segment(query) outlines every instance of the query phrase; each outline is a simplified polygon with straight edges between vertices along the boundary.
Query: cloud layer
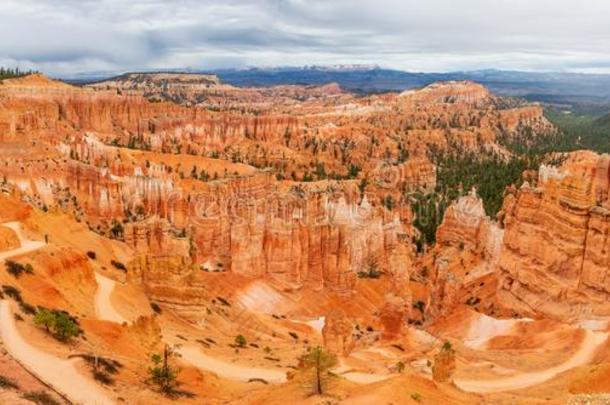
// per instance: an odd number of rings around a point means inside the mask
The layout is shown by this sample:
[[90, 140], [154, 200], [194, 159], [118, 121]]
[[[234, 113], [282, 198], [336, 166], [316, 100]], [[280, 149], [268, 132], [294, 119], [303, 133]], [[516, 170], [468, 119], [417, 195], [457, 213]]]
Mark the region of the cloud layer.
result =
[[68, 75], [79, 72], [105, 70], [118, 71], [161, 68], [205, 68], [350, 63], [370, 63], [412, 71], [444, 71], [489, 68], [599, 72], [610, 72], [610, 25], [607, 21], [610, 14], [610, 2], [605, 0], [404, 0], [47, 0], [0, 0], [0, 65], [39, 69], [54, 75]]

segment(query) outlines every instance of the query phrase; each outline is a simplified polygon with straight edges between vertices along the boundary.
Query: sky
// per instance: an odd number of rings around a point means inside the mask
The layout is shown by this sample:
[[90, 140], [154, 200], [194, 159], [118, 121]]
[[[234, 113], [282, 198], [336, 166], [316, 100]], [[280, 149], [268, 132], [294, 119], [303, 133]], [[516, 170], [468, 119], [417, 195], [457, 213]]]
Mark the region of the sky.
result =
[[409, 71], [438, 72], [494, 68], [515, 70], [610, 73], [610, 1], [604, 0], [221, 0], [0, 0], [0, 66], [32, 68], [54, 76], [69, 76], [79, 73], [100, 71], [117, 72], [154, 69], [185, 68], [206, 70], [255, 66], [286, 66], [352, 64], [371, 64]]

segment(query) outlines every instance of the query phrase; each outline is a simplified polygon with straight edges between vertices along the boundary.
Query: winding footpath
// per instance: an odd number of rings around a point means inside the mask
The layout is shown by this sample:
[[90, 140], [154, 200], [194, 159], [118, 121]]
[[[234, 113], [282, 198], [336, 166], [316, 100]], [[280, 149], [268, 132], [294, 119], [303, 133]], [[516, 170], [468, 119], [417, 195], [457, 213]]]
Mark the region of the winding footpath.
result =
[[8, 301], [2, 300], [0, 304], [0, 336], [8, 353], [33, 374], [57, 391], [76, 403], [82, 404], [105, 405], [114, 403], [97, 384], [80, 374], [72, 361], [59, 358], [49, 354], [29, 344], [19, 333], [16, 327], [15, 320]]
[[589, 330], [585, 330], [585, 336], [580, 347], [572, 357], [565, 362], [557, 366], [541, 371], [524, 373], [513, 376], [496, 379], [485, 380], [479, 379], [474, 380], [458, 379], [454, 380], [455, 385], [464, 391], [480, 393], [485, 393], [507, 391], [525, 388], [545, 382], [560, 374], [573, 368], [587, 364], [591, 359], [598, 348], [608, 339], [609, 333], [605, 332], [596, 332]]
[[[98, 385], [78, 372], [73, 361], [62, 359], [45, 352], [28, 343], [19, 333], [9, 301], [0, 299], [0, 337], [8, 353], [35, 376], [72, 401], [79, 404], [104, 405], [114, 403]], [[17, 222], [9, 222], [0, 225], [8, 227], [15, 231], [20, 241], [21, 247], [0, 253], [0, 260], [4, 261], [11, 257], [27, 253], [45, 246], [45, 242], [27, 240], [22, 236], [21, 225]]]
[[95, 305], [96, 317], [100, 320], [110, 321], [122, 324], [122, 323], [129, 322], [116, 310], [111, 301], [111, 296], [115, 286], [115, 281], [96, 272], [95, 273], [95, 278], [98, 285], [98, 288], [96, 292], [94, 303]]
[[18, 248], [2, 252], [0, 252], [0, 260], [4, 261], [11, 257], [16, 256], [34, 251], [46, 245], [41, 241], [36, 241], [28, 240], [24, 238], [21, 230], [21, 224], [18, 222], [9, 222], [0, 224], [0, 225], [11, 229], [15, 232], [20, 242], [20, 247]]
[[183, 360], [198, 368], [213, 372], [219, 376], [225, 378], [238, 381], [247, 381], [258, 378], [263, 379], [270, 383], [282, 383], [287, 381], [286, 371], [266, 368], [261, 368], [239, 365], [218, 359], [204, 354], [201, 349], [195, 346], [184, 346], [176, 349], [181, 355]]

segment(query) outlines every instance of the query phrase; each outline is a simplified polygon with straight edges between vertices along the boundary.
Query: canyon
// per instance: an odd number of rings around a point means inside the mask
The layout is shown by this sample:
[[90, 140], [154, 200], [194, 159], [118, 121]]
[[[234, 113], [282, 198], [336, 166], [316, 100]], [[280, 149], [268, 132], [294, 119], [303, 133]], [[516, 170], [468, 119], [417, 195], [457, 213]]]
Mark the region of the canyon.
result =
[[[490, 216], [476, 190], [464, 190], [443, 209], [433, 243], [420, 244], [422, 213], [413, 199], [443, 192], [442, 156], [473, 156], [508, 161], [518, 154], [514, 146], [531, 147], [551, 140], [558, 132], [539, 105], [497, 96], [475, 82], [440, 82], [402, 93], [352, 94], [333, 83], [317, 86], [233, 87], [210, 75], [167, 73], [133, 73], [77, 87], [36, 74], [0, 81], [0, 258], [30, 265], [33, 270], [17, 277], [0, 269], [2, 334], [0, 370], [9, 370], [19, 385], [36, 387], [63, 402], [194, 403], [313, 403], [334, 402], [453, 403], [562, 403], [609, 390], [610, 252], [610, 156], [588, 151], [556, 153], [504, 190], [502, 208]], [[334, 382], [327, 396], [309, 395], [301, 355], [317, 345], [338, 358], [331, 368]], [[150, 354], [169, 350], [180, 369], [180, 396], [171, 398], [152, 388], [147, 376]], [[53, 339], [32, 321], [38, 307], [68, 312], [76, 318], [83, 334], [68, 346]], [[119, 362], [112, 385], [97, 380], [84, 355]], [[80, 384], [66, 388], [46, 368], [52, 362], [76, 375]], [[15, 389], [0, 387], [0, 399], [15, 396]]]

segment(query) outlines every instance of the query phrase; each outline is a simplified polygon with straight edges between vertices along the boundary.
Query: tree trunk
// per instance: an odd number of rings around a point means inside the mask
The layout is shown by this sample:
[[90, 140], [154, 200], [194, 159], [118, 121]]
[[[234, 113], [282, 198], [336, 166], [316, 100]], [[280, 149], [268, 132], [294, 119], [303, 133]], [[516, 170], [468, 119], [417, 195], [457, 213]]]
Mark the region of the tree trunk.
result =
[[321, 378], [320, 367], [320, 362], [319, 353], [316, 359], [316, 374], [317, 394], [320, 395], [322, 394]]

